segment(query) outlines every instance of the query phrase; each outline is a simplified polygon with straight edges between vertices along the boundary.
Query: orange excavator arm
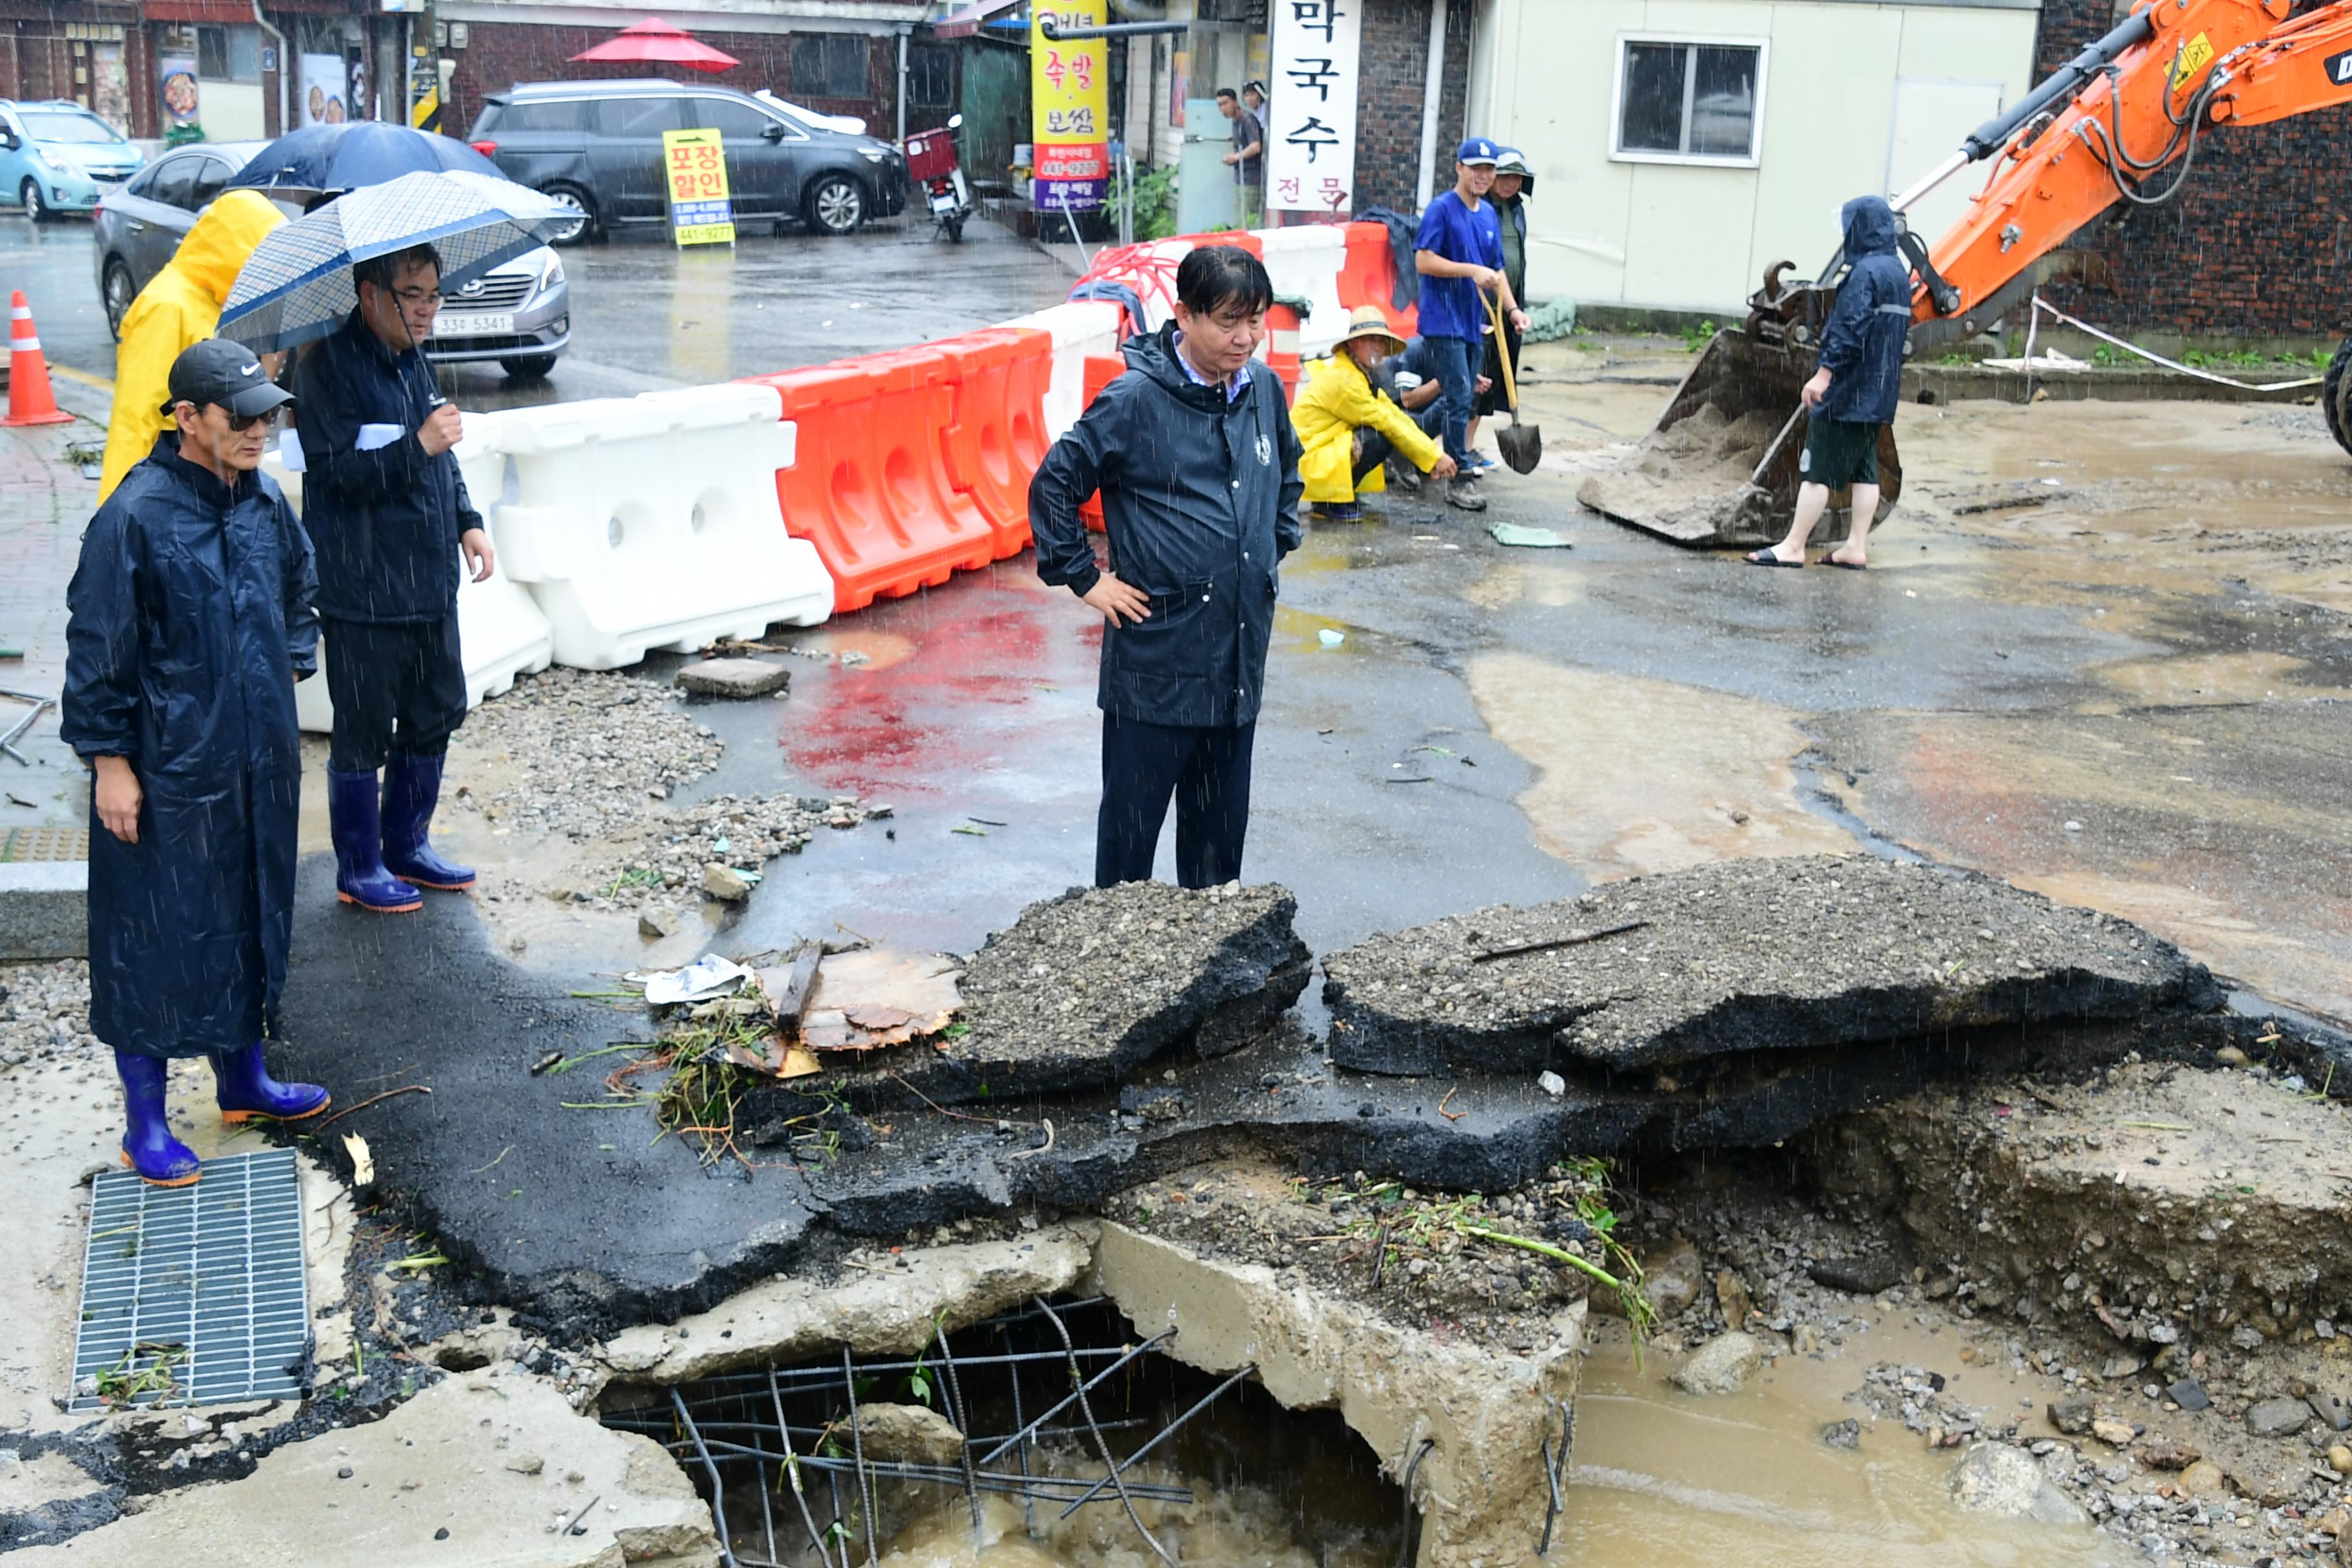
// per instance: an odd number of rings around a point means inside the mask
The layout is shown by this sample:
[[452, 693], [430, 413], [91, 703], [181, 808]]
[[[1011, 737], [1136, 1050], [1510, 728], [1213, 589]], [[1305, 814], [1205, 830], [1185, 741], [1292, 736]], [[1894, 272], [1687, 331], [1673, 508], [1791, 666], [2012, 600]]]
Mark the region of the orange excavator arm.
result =
[[2118, 202], [2160, 205], [2189, 178], [2201, 137], [2216, 127], [2253, 125], [2352, 100], [2352, 0], [2341, 0], [2287, 21], [2287, 0], [2152, 0], [2051, 76], [2016, 107], [1977, 129], [1937, 171], [1895, 199], [1898, 210], [1970, 163], [1993, 159], [1995, 170], [1968, 214], [1928, 249], [1914, 318], [1932, 337], [1972, 334], [1990, 323], [2031, 281], [2032, 265]]

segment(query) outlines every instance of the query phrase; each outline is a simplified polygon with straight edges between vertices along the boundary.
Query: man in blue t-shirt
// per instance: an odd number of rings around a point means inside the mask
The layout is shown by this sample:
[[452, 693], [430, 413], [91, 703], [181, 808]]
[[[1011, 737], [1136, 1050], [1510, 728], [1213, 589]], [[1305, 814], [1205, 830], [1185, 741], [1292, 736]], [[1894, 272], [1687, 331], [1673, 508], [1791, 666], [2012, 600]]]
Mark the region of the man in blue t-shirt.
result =
[[1460, 468], [1444, 494], [1448, 503], [1474, 511], [1486, 509], [1474, 475], [1475, 456], [1469, 450], [1467, 434], [1475, 400], [1473, 371], [1483, 364], [1486, 311], [1481, 290], [1494, 289], [1516, 330], [1524, 333], [1528, 324], [1503, 269], [1504, 257], [1497, 215], [1483, 199], [1493, 184], [1499, 153], [1495, 142], [1474, 136], [1457, 147], [1455, 185], [1433, 201], [1423, 214], [1416, 242], [1416, 270], [1422, 277], [1418, 327], [1438, 368], [1444, 448]]

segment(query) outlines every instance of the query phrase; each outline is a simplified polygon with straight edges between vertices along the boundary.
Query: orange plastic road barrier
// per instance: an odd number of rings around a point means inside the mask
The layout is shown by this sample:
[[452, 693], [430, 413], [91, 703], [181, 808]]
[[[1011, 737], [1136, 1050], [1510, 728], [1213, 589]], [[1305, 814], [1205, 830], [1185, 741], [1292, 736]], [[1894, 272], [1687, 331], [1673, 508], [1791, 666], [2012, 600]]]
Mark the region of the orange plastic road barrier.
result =
[[1269, 307], [1265, 314], [1267, 364], [1283, 385], [1286, 401], [1294, 401], [1301, 377], [1300, 321], [1297, 311], [1290, 306], [1276, 302]]
[[[1128, 369], [1126, 361], [1119, 355], [1087, 355], [1084, 363], [1082, 408], [1091, 405], [1101, 391]], [[1107, 533], [1107, 523], [1098, 490], [1081, 504], [1080, 514], [1089, 531]]]
[[11, 299], [10, 360], [8, 411], [0, 426], [13, 426], [68, 422], [73, 416], [58, 409], [26, 298], [23, 290], [14, 290]]
[[[1043, 398], [1048, 378], [1053, 344], [1050, 332], [1030, 329], [991, 328], [925, 344], [939, 356], [950, 393], [951, 417], [940, 432], [945, 472], [951, 488], [976, 504], [992, 530], [994, 557], [1005, 560], [1030, 543], [1026, 489], [1045, 449]], [[1029, 365], [1037, 367], [1034, 374], [1021, 374]]]
[[1409, 340], [1417, 333], [1417, 308], [1408, 306], [1401, 310], [1392, 304], [1396, 274], [1389, 228], [1382, 223], [1360, 222], [1347, 225], [1345, 258], [1338, 281], [1339, 300], [1349, 310], [1367, 303], [1381, 308], [1391, 329], [1402, 338]]
[[796, 425], [794, 462], [775, 474], [779, 498], [788, 531], [811, 541], [835, 583], [835, 613], [854, 612], [881, 596], [900, 596], [946, 582], [953, 571], [978, 569], [997, 557], [994, 531], [971, 497], [958, 493], [948, 479], [939, 432], [950, 422], [953, 390], [944, 360], [926, 347], [749, 379], [773, 389], [782, 400], [782, 417]]
[[1263, 258], [1263, 243], [1256, 234], [1244, 229], [1179, 236], [1167, 244], [1183, 247], [1176, 253], [1180, 257], [1192, 249], [1206, 246], [1234, 246], [1244, 249], [1254, 256]]

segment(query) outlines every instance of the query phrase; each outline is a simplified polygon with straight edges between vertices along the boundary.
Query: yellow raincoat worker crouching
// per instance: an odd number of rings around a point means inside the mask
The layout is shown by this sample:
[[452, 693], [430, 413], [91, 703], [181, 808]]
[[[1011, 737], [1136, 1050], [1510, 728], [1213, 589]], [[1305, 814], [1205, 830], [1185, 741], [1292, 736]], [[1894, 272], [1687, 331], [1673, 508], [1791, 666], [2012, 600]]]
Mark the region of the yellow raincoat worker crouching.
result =
[[1381, 492], [1386, 484], [1380, 461], [1372, 461], [1360, 482], [1354, 476], [1360, 461], [1355, 437], [1358, 431], [1379, 436], [1401, 457], [1426, 474], [1442, 458], [1441, 446], [1369, 379], [1368, 363], [1402, 349], [1377, 308], [1366, 306], [1352, 313], [1349, 331], [1328, 358], [1309, 363], [1307, 380], [1292, 408], [1292, 420], [1304, 449], [1299, 467], [1306, 501], [1324, 508], [1350, 508], [1359, 494]]
[[221, 311], [241, 268], [263, 237], [287, 220], [278, 209], [255, 191], [228, 191], [206, 207], [179, 245], [171, 261], [141, 290], [120, 326], [114, 395], [99, 496], [101, 505], [133, 466], [149, 455], [167, 419], [161, 410], [167, 397], [169, 369], [183, 350], [215, 334]]

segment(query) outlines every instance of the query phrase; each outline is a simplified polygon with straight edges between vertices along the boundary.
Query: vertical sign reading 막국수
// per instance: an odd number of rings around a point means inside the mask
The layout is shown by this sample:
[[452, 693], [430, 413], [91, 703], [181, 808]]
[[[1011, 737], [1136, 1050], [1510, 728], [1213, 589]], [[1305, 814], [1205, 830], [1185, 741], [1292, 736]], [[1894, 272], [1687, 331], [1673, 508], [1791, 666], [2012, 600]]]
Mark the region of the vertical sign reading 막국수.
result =
[[1269, 101], [1266, 110], [1266, 204], [1269, 210], [1309, 212], [1338, 217], [1352, 210], [1361, 0], [1275, 0]]
[[1105, 203], [1108, 174], [1108, 74], [1105, 41], [1097, 37], [1053, 42], [1044, 38], [1042, 24], [1050, 16], [1060, 28], [1105, 26], [1108, 18], [1108, 0], [1055, 0], [1033, 6], [1032, 75], [1033, 122], [1033, 204], [1040, 214], [1095, 211]]
[[672, 229], [676, 245], [735, 244], [736, 235], [720, 131], [709, 127], [663, 132], [663, 148]]

